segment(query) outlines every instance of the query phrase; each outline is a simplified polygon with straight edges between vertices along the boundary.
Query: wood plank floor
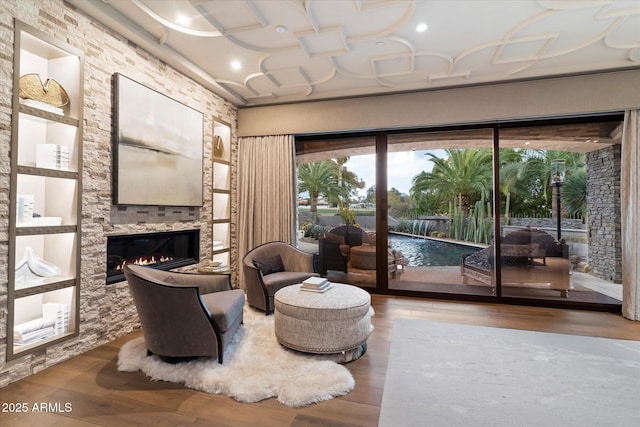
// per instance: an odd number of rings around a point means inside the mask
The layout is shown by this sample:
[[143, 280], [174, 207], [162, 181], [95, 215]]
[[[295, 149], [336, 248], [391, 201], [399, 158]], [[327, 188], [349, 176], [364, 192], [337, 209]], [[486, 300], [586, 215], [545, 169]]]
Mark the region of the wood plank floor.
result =
[[[368, 351], [362, 358], [347, 365], [353, 374], [356, 382], [355, 389], [348, 395], [300, 409], [288, 408], [271, 399], [253, 404], [241, 404], [229, 398], [186, 389], [176, 384], [150, 381], [141, 373], [122, 373], [117, 371], [116, 363], [118, 350], [123, 343], [141, 334], [138, 330], [134, 333], [0, 389], [0, 425], [5, 426], [176, 426], [291, 426], [295, 427], [320, 426], [377, 426], [388, 360], [393, 321], [402, 318], [416, 319], [623, 339], [640, 340], [640, 322], [632, 322], [617, 314], [559, 309], [419, 299], [373, 295], [372, 302], [376, 313], [373, 319], [375, 330], [370, 338]], [[42, 403], [58, 404], [60, 410], [55, 413], [34, 411], [33, 406]], [[27, 413], [6, 412], [11, 403], [26, 403]], [[65, 413], [65, 404], [70, 404], [70, 410]]]

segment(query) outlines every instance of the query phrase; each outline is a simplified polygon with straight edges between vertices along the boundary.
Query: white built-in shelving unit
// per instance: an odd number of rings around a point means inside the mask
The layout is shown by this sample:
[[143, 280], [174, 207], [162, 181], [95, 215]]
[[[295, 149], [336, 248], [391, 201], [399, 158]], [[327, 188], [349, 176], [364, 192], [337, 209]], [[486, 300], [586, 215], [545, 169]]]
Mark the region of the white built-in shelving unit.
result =
[[219, 261], [224, 265], [229, 265], [230, 261], [230, 227], [231, 205], [231, 125], [214, 117], [213, 122], [213, 193], [212, 197], [213, 201], [213, 260]]
[[[83, 81], [84, 55], [77, 49], [19, 21], [15, 21], [15, 32], [10, 199], [7, 360], [14, 359], [78, 335], [79, 331], [80, 255], [82, 170]], [[45, 102], [23, 99], [20, 95], [20, 76], [36, 73], [44, 84], [50, 78], [59, 83], [68, 95], [69, 103], [62, 107], [53, 107]]]

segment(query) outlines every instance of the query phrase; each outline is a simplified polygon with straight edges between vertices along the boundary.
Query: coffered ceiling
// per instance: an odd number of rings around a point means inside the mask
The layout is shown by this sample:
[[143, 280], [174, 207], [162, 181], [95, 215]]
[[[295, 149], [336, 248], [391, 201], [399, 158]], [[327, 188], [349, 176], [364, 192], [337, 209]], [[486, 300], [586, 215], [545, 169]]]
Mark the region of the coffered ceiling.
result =
[[[249, 106], [453, 87], [615, 70], [640, 68], [640, 0], [222, 0], [66, 0], [71, 4], [113, 29], [238, 106]], [[426, 31], [417, 31], [419, 24], [426, 24]]]

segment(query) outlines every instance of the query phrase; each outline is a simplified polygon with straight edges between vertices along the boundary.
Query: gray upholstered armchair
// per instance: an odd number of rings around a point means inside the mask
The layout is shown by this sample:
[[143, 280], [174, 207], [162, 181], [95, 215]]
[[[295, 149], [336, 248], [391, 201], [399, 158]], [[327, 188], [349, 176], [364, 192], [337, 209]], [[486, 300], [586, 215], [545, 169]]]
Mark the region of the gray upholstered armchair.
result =
[[169, 272], [135, 265], [126, 265], [124, 272], [132, 297], [138, 312], [148, 352], [158, 355], [162, 360], [173, 363], [202, 356], [217, 357], [222, 364], [224, 350], [243, 320], [244, 292], [238, 289], [232, 289], [229, 275], [201, 275]]
[[276, 241], [266, 243], [251, 250], [243, 257], [243, 268], [247, 298], [249, 305], [264, 311], [268, 314], [272, 313], [274, 309], [274, 294], [283, 287], [299, 283], [312, 276], [319, 276], [314, 270], [314, 254], [302, 251], [284, 242]]

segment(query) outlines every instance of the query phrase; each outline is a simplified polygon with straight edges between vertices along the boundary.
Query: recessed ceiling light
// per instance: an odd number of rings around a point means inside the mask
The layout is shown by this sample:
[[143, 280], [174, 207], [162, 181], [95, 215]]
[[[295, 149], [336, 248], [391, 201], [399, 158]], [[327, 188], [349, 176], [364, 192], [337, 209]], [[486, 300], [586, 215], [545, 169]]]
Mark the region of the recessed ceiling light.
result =
[[176, 19], [176, 22], [180, 25], [187, 26], [191, 24], [191, 18], [185, 15], [178, 15]]
[[241, 69], [242, 67], [242, 65], [240, 61], [238, 60], [232, 60], [230, 65], [232, 69], [237, 71]]
[[279, 25], [275, 27], [275, 31], [279, 33], [283, 33], [286, 32], [286, 27], [282, 25]]
[[417, 25], [416, 30], [418, 32], [423, 32], [427, 30], [428, 26], [426, 23], [421, 23]]

